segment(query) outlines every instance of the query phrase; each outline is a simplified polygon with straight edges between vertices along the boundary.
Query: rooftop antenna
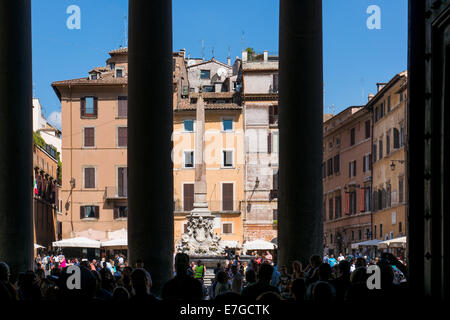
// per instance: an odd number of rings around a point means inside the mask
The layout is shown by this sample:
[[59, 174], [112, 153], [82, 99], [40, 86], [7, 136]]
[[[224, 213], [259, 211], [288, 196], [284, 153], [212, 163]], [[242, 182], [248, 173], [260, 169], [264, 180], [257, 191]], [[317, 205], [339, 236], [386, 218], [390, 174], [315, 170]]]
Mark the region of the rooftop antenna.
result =
[[204, 40], [202, 40], [202, 60], [206, 59], [205, 58], [205, 51]]
[[245, 32], [246, 31], [242, 30], [241, 41], [241, 48], [242, 46], [241, 50], [243, 53], [244, 49], [244, 45], [245, 41], [244, 43], [245, 36]]
[[332, 106], [328, 106], [328, 109], [330, 113], [334, 115], [336, 110], [336, 108], [334, 104], [330, 105]]
[[214, 58], [215, 54], [215, 49], [213, 45], [212, 47], [212, 58]]
[[127, 47], [128, 46], [128, 42], [127, 27], [127, 17], [125, 13], [124, 15], [124, 25], [123, 38], [124, 44], [123, 42], [123, 47]]
[[228, 54], [227, 58], [231, 58], [231, 46], [228, 46]]

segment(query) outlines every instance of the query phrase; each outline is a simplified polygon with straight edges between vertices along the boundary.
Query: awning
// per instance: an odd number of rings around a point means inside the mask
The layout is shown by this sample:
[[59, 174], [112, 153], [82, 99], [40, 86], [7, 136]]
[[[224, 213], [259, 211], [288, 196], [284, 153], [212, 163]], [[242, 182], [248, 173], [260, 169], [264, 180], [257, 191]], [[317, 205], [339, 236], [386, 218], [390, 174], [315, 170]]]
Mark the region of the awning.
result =
[[244, 243], [243, 248], [246, 250], [272, 250], [276, 248], [276, 245], [271, 242], [270, 242], [260, 239], [252, 241], [251, 241]]
[[373, 246], [377, 247], [379, 242], [380, 244], [381, 240], [374, 239], [372, 240], [368, 240], [363, 242], [355, 243], [351, 244], [351, 248], [354, 249], [359, 249], [357, 248], [362, 247], [369, 246], [367, 247]]
[[107, 241], [101, 242], [101, 246], [107, 248], [127, 248], [127, 238], [118, 238], [120, 239], [115, 239]]
[[80, 237], [76, 237], [78, 238], [73, 238], [65, 239], [58, 241], [52, 243], [53, 247], [67, 247], [86, 248], [100, 248], [100, 241], [94, 240], [88, 238]]
[[43, 246], [38, 244], [34, 244], [34, 249], [46, 248]]
[[406, 246], [407, 239], [405, 235], [404, 237], [401, 237], [382, 241], [378, 244], [378, 248], [405, 248]]

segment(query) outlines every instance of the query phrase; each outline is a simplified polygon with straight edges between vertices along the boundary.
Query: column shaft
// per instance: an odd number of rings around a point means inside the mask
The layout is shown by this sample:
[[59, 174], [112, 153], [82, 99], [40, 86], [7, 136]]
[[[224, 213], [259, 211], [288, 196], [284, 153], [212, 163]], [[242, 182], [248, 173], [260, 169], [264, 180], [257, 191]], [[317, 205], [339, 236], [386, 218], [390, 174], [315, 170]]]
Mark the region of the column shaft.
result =
[[279, 52], [280, 58], [279, 75], [279, 132], [280, 136], [279, 149], [279, 189], [278, 256], [279, 264], [284, 264], [290, 267], [293, 260], [299, 260], [306, 264], [312, 254], [323, 254], [322, 179], [321, 175], [323, 128], [323, 83], [322, 0], [280, 0], [280, 9]]
[[12, 275], [32, 268], [33, 254], [32, 188], [32, 71], [31, 48], [31, 13], [29, 0], [0, 1], [0, 146], [0, 261], [5, 261], [10, 265]]
[[145, 267], [150, 271], [153, 281], [152, 291], [158, 292], [163, 284], [172, 276], [173, 244], [173, 164], [171, 159], [173, 122], [172, 93], [172, 1], [164, 0], [129, 0], [129, 69], [128, 88], [129, 102], [128, 125], [129, 140], [128, 147], [129, 201], [128, 234], [129, 260], [134, 264], [137, 259], [144, 259]]

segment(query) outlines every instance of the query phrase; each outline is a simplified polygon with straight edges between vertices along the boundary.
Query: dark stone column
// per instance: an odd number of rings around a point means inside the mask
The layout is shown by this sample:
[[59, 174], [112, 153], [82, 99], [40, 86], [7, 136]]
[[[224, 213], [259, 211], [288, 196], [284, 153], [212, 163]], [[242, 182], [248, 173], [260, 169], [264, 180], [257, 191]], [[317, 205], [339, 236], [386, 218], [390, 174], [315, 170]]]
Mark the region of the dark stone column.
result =
[[10, 265], [12, 275], [32, 268], [33, 256], [32, 186], [32, 71], [31, 48], [31, 13], [29, 0], [0, 1], [0, 145], [0, 261], [5, 261]]
[[279, 264], [290, 266], [293, 260], [299, 260], [306, 264], [312, 254], [322, 255], [323, 251], [322, 179], [321, 175], [323, 126], [323, 87], [322, 0], [281, 0], [280, 4], [279, 67], [280, 81], [279, 92], [279, 130], [280, 134], [279, 169], [279, 201], [278, 250]]
[[173, 164], [171, 159], [173, 122], [172, 76], [172, 1], [164, 0], [130, 0], [129, 5], [129, 93], [128, 132], [129, 136], [128, 153], [129, 194], [128, 241], [130, 263], [134, 264], [137, 259], [144, 259], [145, 267], [150, 271], [153, 281], [152, 291], [157, 293], [161, 287], [173, 274], [173, 258], [174, 242], [173, 199]]

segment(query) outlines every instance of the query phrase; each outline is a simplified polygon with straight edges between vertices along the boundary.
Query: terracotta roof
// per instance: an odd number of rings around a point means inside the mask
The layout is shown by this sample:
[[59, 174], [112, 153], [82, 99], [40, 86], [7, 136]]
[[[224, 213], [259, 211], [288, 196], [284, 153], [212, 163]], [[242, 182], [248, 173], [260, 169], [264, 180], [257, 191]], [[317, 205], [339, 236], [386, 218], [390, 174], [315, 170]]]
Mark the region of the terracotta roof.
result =
[[188, 68], [195, 67], [200, 65], [210, 63], [212, 62], [217, 63], [221, 65], [230, 69], [233, 67], [221, 62], [213, 58], [211, 60], [200, 62], [202, 63], [193, 64], [186, 67]]
[[125, 48], [121, 48], [110, 51], [109, 53], [111, 56], [117, 54], [123, 54], [128, 53], [128, 49], [126, 46]]
[[[225, 103], [223, 104], [206, 104], [205, 107], [206, 110], [239, 110], [243, 107], [239, 105], [234, 103]], [[175, 111], [181, 111], [196, 110], [196, 104], [187, 104], [189, 105], [182, 106], [179, 108], [175, 109]]]
[[53, 82], [52, 85], [54, 87], [60, 86], [75, 85], [113, 85], [126, 84], [128, 83], [127, 78], [128, 77], [119, 78], [111, 77], [103, 78], [96, 80], [91, 80], [87, 77], [82, 78], [68, 80], [58, 81]]
[[102, 67], [96, 67], [90, 70], [89, 73], [96, 72], [106, 72], [111, 70], [108, 67], [104, 66]]
[[[203, 92], [202, 95], [204, 99], [221, 98], [233, 98], [233, 97], [235, 94], [235, 92]], [[197, 92], [191, 92], [190, 95], [191, 98], [198, 98], [200, 94]]]

